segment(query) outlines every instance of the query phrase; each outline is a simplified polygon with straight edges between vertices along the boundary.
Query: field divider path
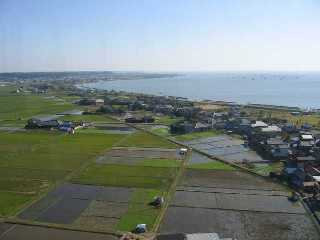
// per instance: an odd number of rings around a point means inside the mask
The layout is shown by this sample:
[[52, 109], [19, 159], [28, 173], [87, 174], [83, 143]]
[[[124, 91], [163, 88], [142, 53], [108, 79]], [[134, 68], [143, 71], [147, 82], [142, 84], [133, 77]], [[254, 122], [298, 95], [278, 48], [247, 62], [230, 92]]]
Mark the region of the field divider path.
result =
[[160, 224], [161, 224], [165, 214], [170, 204], [170, 202], [175, 193], [177, 186], [186, 168], [187, 156], [186, 157], [183, 161], [183, 162], [179, 168], [179, 170], [178, 170], [174, 181], [171, 185], [167, 195], [167, 200], [166, 198], [165, 203], [157, 219], [156, 220], [152, 230], [154, 231], [152, 232], [156, 232], [159, 230]]
[[253, 210], [245, 209], [231, 208], [213, 207], [195, 206], [185, 205], [181, 205], [171, 204], [172, 207], [181, 208], [199, 209], [216, 210], [230, 211], [241, 212], [245, 212], [262, 213], [271, 213], [275, 214], [279, 213], [280, 214], [297, 215], [305, 215], [305, 213], [288, 212], [274, 211], [269, 211], [267, 212], [263, 210]]
[[27, 220], [17, 219], [13, 219], [15, 220], [9, 219], [11, 220], [7, 220], [4, 222], [10, 224], [14, 224], [13, 227], [15, 227], [18, 225], [33, 226], [47, 228], [62, 230], [75, 231], [80, 232], [95, 233], [99, 234], [110, 235], [118, 237], [120, 237], [123, 235], [122, 234], [116, 231], [103, 231], [88, 229], [86, 229], [82, 227], [78, 227], [60, 224], [49, 223], [37, 222], [32, 222]]

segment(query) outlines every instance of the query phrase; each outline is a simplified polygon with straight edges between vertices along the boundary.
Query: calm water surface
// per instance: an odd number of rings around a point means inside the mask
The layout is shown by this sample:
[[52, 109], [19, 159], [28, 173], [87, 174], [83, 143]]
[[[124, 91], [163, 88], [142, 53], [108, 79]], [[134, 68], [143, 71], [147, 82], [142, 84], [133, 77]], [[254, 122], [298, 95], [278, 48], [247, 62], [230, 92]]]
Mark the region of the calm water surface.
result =
[[278, 105], [320, 108], [320, 72], [314, 73], [188, 73], [173, 77], [148, 79], [128, 80], [90, 83], [83, 85], [86, 87], [109, 90], [121, 90], [131, 92], [154, 94], [161, 95], [185, 97], [195, 100], [201, 100], [205, 99], [231, 101], [244, 104], [249, 103], [269, 104]]

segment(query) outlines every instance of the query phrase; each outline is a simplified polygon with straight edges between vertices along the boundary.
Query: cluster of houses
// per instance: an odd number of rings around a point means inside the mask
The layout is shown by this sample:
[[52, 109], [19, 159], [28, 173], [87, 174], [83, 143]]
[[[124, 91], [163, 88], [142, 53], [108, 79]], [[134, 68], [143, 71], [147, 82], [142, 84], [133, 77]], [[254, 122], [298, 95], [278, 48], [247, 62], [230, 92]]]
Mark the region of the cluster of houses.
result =
[[281, 173], [281, 178], [286, 180], [289, 184], [303, 190], [312, 189], [320, 189], [320, 132], [313, 128], [308, 124], [303, 124], [299, 127], [281, 120], [273, 121], [259, 121], [243, 115], [238, 107], [231, 107], [229, 111], [225, 112], [214, 113], [206, 111], [199, 111], [193, 122], [187, 121], [178, 122], [170, 126], [171, 132], [175, 134], [202, 131], [206, 131], [210, 129], [221, 129], [228, 133], [236, 133], [242, 136], [244, 140], [244, 144], [249, 146], [256, 151], [265, 159], [272, 161], [280, 161], [284, 163], [284, 167]]
[[28, 120], [26, 125], [25, 128], [28, 129], [55, 129], [66, 132], [70, 134], [74, 134], [76, 129], [82, 128], [86, 126], [85, 122], [80, 122], [62, 121], [58, 119], [60, 117], [57, 115], [51, 115], [53, 116], [38, 117], [34, 117]]
[[213, 127], [223, 128], [228, 132], [234, 132], [242, 135], [246, 144], [256, 151], [266, 159], [273, 161], [283, 161], [284, 167], [280, 175], [282, 179], [284, 179], [291, 185], [300, 189], [319, 189], [320, 177], [320, 132], [312, 128], [309, 124], [304, 124], [299, 127], [285, 121], [269, 122], [253, 120], [248, 117], [241, 117], [238, 113], [234, 115], [230, 113], [221, 113], [213, 117]]
[[170, 130], [172, 134], [183, 134], [192, 132], [207, 131], [211, 129], [220, 129], [230, 133], [237, 133], [243, 137], [245, 145], [248, 145], [266, 159], [274, 161], [282, 161], [286, 164], [282, 174], [291, 184], [298, 187], [303, 187], [305, 183], [310, 181], [317, 182], [320, 178], [320, 158], [320, 136], [310, 125], [305, 124], [298, 128], [292, 124], [279, 120], [270, 119], [266, 121], [260, 121], [252, 118], [241, 112], [242, 108], [238, 105], [229, 105], [228, 111], [219, 112], [215, 112], [208, 110], [204, 110], [194, 105], [194, 103], [183, 98], [146, 95], [122, 95], [112, 94], [102, 99], [89, 99], [81, 100], [81, 104], [102, 105], [100, 106], [111, 111], [117, 107], [121, 106], [124, 111], [125, 116], [124, 118], [127, 123], [154, 123], [154, 117], [145, 115], [139, 116], [132, 114], [133, 111], [139, 111], [143, 110], [157, 114], [181, 117], [183, 120], [170, 125]]

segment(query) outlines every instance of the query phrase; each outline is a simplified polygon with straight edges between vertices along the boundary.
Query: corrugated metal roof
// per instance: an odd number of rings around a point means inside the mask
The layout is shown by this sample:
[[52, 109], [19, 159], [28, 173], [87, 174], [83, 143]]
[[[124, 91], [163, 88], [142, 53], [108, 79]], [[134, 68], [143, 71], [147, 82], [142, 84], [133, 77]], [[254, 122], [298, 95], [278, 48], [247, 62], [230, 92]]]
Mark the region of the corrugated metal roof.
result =
[[253, 128], [260, 127], [266, 127], [269, 125], [262, 121], [256, 121], [255, 123], [251, 124], [252, 129]]
[[31, 118], [34, 119], [44, 122], [58, 119], [60, 117], [56, 115], [48, 115], [44, 116], [35, 116]]

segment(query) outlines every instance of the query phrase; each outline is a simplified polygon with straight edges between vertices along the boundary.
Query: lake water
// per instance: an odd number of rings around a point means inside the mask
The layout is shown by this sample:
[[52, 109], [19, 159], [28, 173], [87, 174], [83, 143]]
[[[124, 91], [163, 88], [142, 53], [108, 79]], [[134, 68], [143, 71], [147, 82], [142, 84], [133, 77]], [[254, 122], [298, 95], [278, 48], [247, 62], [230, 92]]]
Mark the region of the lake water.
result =
[[243, 104], [252, 103], [291, 106], [320, 108], [320, 72], [298, 73], [234, 73], [186, 73], [174, 77], [131, 80], [124, 80], [93, 83], [82, 85], [86, 87], [108, 90], [112, 90], [161, 95], [184, 97], [195, 100], [202, 100], [206, 99], [215, 100], [231, 101]]

